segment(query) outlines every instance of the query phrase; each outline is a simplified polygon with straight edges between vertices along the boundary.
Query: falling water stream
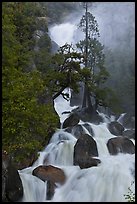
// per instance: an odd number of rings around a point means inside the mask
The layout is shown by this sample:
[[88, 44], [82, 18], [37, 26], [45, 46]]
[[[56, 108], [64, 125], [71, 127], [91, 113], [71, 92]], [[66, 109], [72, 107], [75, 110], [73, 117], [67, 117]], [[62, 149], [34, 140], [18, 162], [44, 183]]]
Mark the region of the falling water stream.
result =
[[[86, 169], [82, 169], [78, 166], [73, 166], [73, 156], [74, 146], [77, 140], [72, 134], [64, 131], [64, 129], [58, 129], [53, 135], [49, 143], [43, 151], [39, 152], [39, 156], [36, 162], [30, 167], [18, 171], [22, 180], [24, 191], [24, 195], [21, 202], [83, 202], [127, 202], [124, 195], [128, 193], [129, 186], [134, 193], [135, 189], [135, 186], [130, 184], [134, 181], [134, 176], [133, 172], [134, 170], [135, 154], [126, 154], [120, 153], [117, 155], [110, 155], [107, 148], [106, 144], [109, 138], [117, 137], [110, 133], [107, 127], [107, 123], [103, 122], [98, 125], [87, 123], [92, 127], [94, 134], [94, 140], [96, 141], [99, 154], [97, 158], [101, 159], [101, 163], [97, 166], [91, 167]], [[46, 195], [47, 183], [32, 175], [33, 168], [34, 169], [40, 165], [53, 165], [60, 168], [64, 171], [67, 179], [64, 185], [57, 184], [53, 198], [51, 200], [47, 200]], [[65, 110], [70, 110], [74, 108], [70, 106], [68, 101], [63, 100], [62, 96], [59, 96], [55, 102], [55, 108], [58, 113], [60, 117], [60, 121], [63, 122], [67, 116], [62, 115], [61, 103]], [[83, 125], [85, 123], [80, 120], [79, 124]], [[90, 133], [86, 130], [89, 135]]]
[[[73, 166], [73, 158], [74, 146], [77, 140], [74, 135], [65, 131], [61, 128], [56, 131], [53, 135], [48, 145], [40, 152], [37, 161], [30, 167], [18, 171], [20, 175], [23, 184], [24, 194], [21, 202], [127, 202], [124, 195], [128, 193], [129, 186], [134, 193], [135, 191], [135, 185], [131, 183], [135, 180], [134, 176], [135, 154], [126, 154], [120, 153], [116, 155], [110, 155], [106, 144], [109, 139], [116, 136], [110, 133], [107, 127], [107, 122], [113, 121], [113, 117], [109, 118], [102, 115], [104, 121], [98, 125], [88, 123], [91, 127], [94, 133], [94, 139], [96, 142], [99, 155], [97, 157], [101, 162], [98, 166], [94, 166], [89, 168], [82, 169], [78, 166]], [[57, 184], [54, 195], [51, 200], [48, 200], [46, 196], [47, 185], [47, 181], [44, 182], [35, 176], [32, 175], [32, 171], [40, 165], [52, 165], [61, 168], [64, 172], [66, 176], [66, 180], [65, 184], [61, 185]], [[75, 36], [76, 28], [73, 24], [67, 22], [61, 25], [55, 26], [50, 29], [50, 34], [53, 40], [61, 46], [67, 42], [68, 43], [73, 42]], [[62, 114], [63, 111], [70, 111], [76, 107], [71, 107], [69, 101], [65, 101], [60, 95], [54, 102], [55, 111], [59, 114], [61, 125], [66, 118], [67, 118], [69, 114]], [[80, 120], [79, 124], [85, 129], [86, 133], [90, 134], [87, 129], [83, 126], [84, 122]], [[55, 33], [58, 34], [55, 37]]]

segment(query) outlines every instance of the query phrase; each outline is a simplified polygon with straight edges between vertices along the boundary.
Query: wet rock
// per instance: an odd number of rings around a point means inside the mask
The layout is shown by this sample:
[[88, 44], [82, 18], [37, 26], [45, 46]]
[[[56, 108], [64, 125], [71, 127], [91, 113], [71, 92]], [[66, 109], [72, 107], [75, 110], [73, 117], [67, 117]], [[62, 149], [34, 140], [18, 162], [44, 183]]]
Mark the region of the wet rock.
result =
[[72, 129], [71, 133], [78, 139], [81, 135], [85, 134], [85, 130], [83, 128], [80, 124], [77, 125], [72, 128]]
[[74, 165], [79, 165], [81, 169], [82, 168], [88, 168], [93, 166], [97, 166], [100, 161], [99, 159], [92, 158], [98, 156], [98, 152], [96, 142], [92, 137], [87, 134], [83, 134], [77, 141], [74, 147], [74, 159], [73, 161]]
[[96, 124], [100, 124], [98, 123], [103, 122], [103, 118], [97, 113], [97, 111], [88, 107], [84, 107], [86, 108], [77, 108], [72, 111], [77, 114], [79, 117], [79, 119], [85, 122], [90, 122]]
[[72, 113], [63, 123], [63, 128], [72, 127], [78, 124], [80, 120], [77, 114], [76, 113]]
[[108, 129], [110, 132], [112, 134], [117, 136], [122, 135], [123, 131], [124, 131], [124, 127], [118, 122], [116, 121], [112, 121], [114, 122], [111, 122], [107, 124], [108, 128]]
[[4, 152], [2, 154], [2, 201], [5, 202], [15, 202], [20, 200], [23, 196], [23, 187], [21, 179], [17, 169], [15, 168], [14, 163], [13, 165], [11, 158], [6, 154], [8, 153]]
[[115, 137], [108, 140], [107, 145], [108, 149], [110, 154], [115, 155], [119, 153], [125, 153], [134, 154], [135, 152], [135, 146], [131, 140], [126, 137], [120, 136], [116, 137]]
[[123, 131], [123, 134], [121, 135], [128, 137], [130, 139], [135, 139], [135, 130], [131, 129], [132, 130], [127, 130]]
[[129, 128], [134, 129], [135, 127], [135, 116], [133, 114], [129, 113], [125, 113], [120, 119], [118, 119], [121, 124], [126, 128], [131, 129]]
[[57, 183], [61, 185], [63, 185], [65, 183], [66, 177], [63, 170], [54, 166], [50, 165], [46, 166], [42, 165], [37, 167], [33, 170], [32, 174], [37, 177], [44, 181], [47, 181], [47, 199], [49, 199], [49, 200], [53, 197], [55, 190], [56, 186], [57, 188]]
[[84, 161], [82, 158], [79, 162], [79, 166], [81, 169], [88, 168], [95, 166], [98, 166], [99, 162], [100, 163], [102, 162], [98, 159], [92, 157], [88, 157], [87, 155], [87, 159], [85, 156]]
[[86, 122], [83, 126], [86, 128], [91, 136], [94, 136], [94, 133], [92, 127], [87, 123]]

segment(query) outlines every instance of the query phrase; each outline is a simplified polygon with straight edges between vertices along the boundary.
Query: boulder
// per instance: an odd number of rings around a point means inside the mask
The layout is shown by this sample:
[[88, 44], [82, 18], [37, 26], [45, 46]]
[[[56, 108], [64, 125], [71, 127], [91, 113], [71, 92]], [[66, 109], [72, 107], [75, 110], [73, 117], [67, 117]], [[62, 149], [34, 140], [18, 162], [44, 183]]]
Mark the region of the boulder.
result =
[[123, 131], [124, 131], [124, 127], [118, 122], [117, 121], [113, 121], [107, 124], [108, 129], [110, 132], [112, 134], [117, 136], [122, 135]]
[[22, 181], [18, 172], [18, 171], [14, 165], [9, 155], [4, 151], [2, 153], [2, 201], [5, 202], [16, 202], [20, 200], [23, 196], [23, 188]]
[[82, 125], [79, 124], [75, 126], [72, 128], [71, 134], [72, 134], [78, 139], [81, 135], [85, 134], [85, 130], [83, 129]]
[[80, 120], [79, 121], [79, 117], [76, 113], [72, 113], [63, 123], [62, 128], [72, 127], [78, 124]]
[[82, 168], [88, 168], [93, 166], [97, 166], [100, 161], [99, 159], [92, 158], [98, 156], [98, 152], [96, 142], [92, 137], [87, 134], [84, 134], [80, 136], [80, 137], [77, 141], [74, 147], [74, 159], [73, 161], [74, 165], [79, 165], [81, 169]]
[[63, 170], [54, 166], [50, 165], [47, 166], [41, 165], [37, 167], [33, 170], [32, 175], [33, 175], [39, 178], [43, 181], [47, 181], [47, 199], [49, 199], [49, 200], [53, 197], [55, 190], [56, 186], [57, 188], [57, 183], [61, 185], [63, 185], [65, 183], [66, 177]]
[[117, 136], [119, 137], [110, 138], [107, 143], [107, 146], [110, 154], [115, 155], [119, 153], [125, 153], [134, 154], [135, 152], [135, 146], [131, 140], [126, 137], [121, 136]]
[[81, 169], [88, 168], [95, 166], [98, 166], [99, 162], [100, 163], [102, 162], [98, 159], [92, 157], [86, 156], [84, 157], [86, 158], [79, 160], [79, 164], [78, 164]]

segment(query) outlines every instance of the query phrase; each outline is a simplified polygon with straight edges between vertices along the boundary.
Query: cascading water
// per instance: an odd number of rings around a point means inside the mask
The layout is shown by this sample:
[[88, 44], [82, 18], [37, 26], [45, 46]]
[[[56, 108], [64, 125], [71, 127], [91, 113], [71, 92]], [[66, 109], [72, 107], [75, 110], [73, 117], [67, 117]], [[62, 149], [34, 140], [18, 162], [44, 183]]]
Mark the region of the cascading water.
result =
[[[87, 123], [92, 127], [94, 134], [94, 139], [96, 142], [99, 155], [95, 158], [99, 158], [101, 162], [98, 166], [94, 166], [86, 169], [82, 169], [78, 166], [73, 166], [73, 160], [74, 146], [77, 140], [72, 134], [64, 131], [64, 129], [58, 129], [53, 135], [49, 143], [43, 151], [39, 152], [39, 157], [32, 167], [27, 168], [19, 171], [22, 180], [24, 191], [24, 195], [21, 202], [83, 202], [127, 202], [124, 195], [128, 193], [129, 186], [134, 193], [135, 189], [135, 185], [130, 185], [134, 180], [134, 172], [135, 154], [126, 154], [120, 153], [116, 155], [110, 155], [106, 144], [109, 138], [117, 137], [110, 133], [107, 127], [107, 123], [103, 122], [98, 125]], [[64, 185], [57, 184], [53, 198], [49, 201], [46, 196], [47, 183], [32, 175], [32, 171], [40, 165], [53, 165], [62, 169], [66, 176], [66, 181]], [[68, 101], [63, 100], [62, 96], [60, 96], [56, 99], [55, 104], [56, 110], [60, 117], [60, 121], [62, 122], [66, 119], [61, 117], [62, 110], [58, 108], [62, 103], [63, 110], [72, 110], [73, 107], [70, 107]], [[80, 121], [79, 125], [80, 123], [84, 127], [84, 122]], [[86, 128], [86, 133], [89, 134], [88, 130]]]
[[[96, 142], [99, 156], [95, 158], [97, 158], [102, 162], [97, 165], [99, 166], [93, 166], [89, 168], [82, 169], [78, 166], [73, 166], [73, 160], [74, 146], [77, 142], [77, 138], [72, 134], [67, 132], [62, 128], [58, 129], [51, 139], [49, 143], [43, 151], [39, 152], [39, 156], [36, 162], [30, 167], [19, 171], [20, 176], [22, 180], [24, 192], [24, 195], [20, 202], [127, 202], [124, 195], [128, 194], [128, 188], [130, 187], [133, 193], [135, 192], [135, 177], [134, 173], [135, 169], [135, 154], [128, 154], [120, 153], [116, 155], [111, 155], [109, 152], [106, 144], [109, 139], [117, 136], [111, 134], [107, 127], [107, 123], [114, 120], [114, 116], [109, 117], [104, 114], [99, 113], [102, 117], [104, 121], [98, 125], [93, 124], [88, 122], [88, 124], [92, 129], [94, 133], [93, 137]], [[66, 176], [66, 182], [61, 186], [58, 182], [53, 196], [50, 201], [47, 197], [47, 181], [43, 181], [35, 176], [32, 175], [33, 170], [40, 165], [52, 165], [59, 168], [63, 170]], [[60, 47], [66, 43], [72, 43], [76, 40], [74, 40], [76, 32], [76, 26], [67, 22], [63, 24], [56, 26], [50, 28], [50, 36]], [[55, 111], [59, 114], [61, 125], [66, 118], [67, 118], [69, 114], [62, 114], [63, 111], [70, 111], [76, 107], [71, 107], [69, 101], [65, 101], [60, 95], [54, 102]], [[84, 132], [91, 136], [89, 131], [85, 128], [83, 120], [78, 123], [83, 126]], [[60, 35], [56, 35], [55, 37], [55, 33]], [[70, 89], [69, 92], [70, 95]]]

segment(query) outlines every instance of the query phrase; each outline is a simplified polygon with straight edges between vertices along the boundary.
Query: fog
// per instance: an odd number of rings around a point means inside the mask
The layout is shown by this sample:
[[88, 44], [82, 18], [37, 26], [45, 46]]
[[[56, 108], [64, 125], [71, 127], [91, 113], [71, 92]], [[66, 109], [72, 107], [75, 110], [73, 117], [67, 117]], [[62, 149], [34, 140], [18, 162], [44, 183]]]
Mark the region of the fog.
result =
[[100, 2], [102, 3], [95, 2], [93, 5], [93, 9], [91, 8], [90, 10], [96, 18], [97, 22], [98, 22], [100, 31], [101, 37], [100, 37], [103, 44], [111, 48], [115, 48], [117, 46], [121, 46], [120, 43], [123, 43], [124, 46], [125, 41], [126, 41], [130, 40], [131, 46], [133, 46], [134, 48], [135, 42], [134, 43], [135, 35], [135, 3], [133, 2]]
[[[92, 2], [94, 3], [89, 3], [89, 10], [95, 17], [97, 21], [99, 26], [100, 36], [100, 41], [106, 46], [110, 48], [114, 48], [118, 46], [121, 46], [121, 43], [126, 45], [126, 41], [130, 40], [130, 46], [134, 48], [135, 32], [135, 2]], [[77, 26], [84, 12], [84, 9], [80, 9], [79, 7], [79, 11], [72, 13], [68, 16], [67, 17], [62, 24], [58, 25], [54, 25], [49, 28], [50, 33], [51, 37], [52, 38], [61, 46], [67, 42], [68, 43], [75, 43], [82, 39], [83, 39], [84, 35]]]
[[[135, 58], [135, 2], [95, 2], [89, 3], [89, 7], [88, 9], [93, 15], [97, 21], [100, 34], [99, 41], [104, 45], [105, 59], [106, 67], [110, 75], [109, 79], [107, 81], [107, 85], [114, 89], [122, 103], [122, 108], [124, 108], [124, 111], [129, 111], [130, 108], [133, 113], [135, 109], [135, 90], [134, 77], [135, 79], [134, 73], [135, 68], [134, 64]], [[66, 43], [72, 44], [74, 45], [85, 37], [83, 32], [78, 28], [78, 25], [82, 16], [86, 12], [81, 6], [74, 14], [74, 12], [67, 16], [67, 18], [63, 19], [61, 24], [52, 25], [49, 29], [50, 36], [53, 41], [55, 41], [60, 47]]]

